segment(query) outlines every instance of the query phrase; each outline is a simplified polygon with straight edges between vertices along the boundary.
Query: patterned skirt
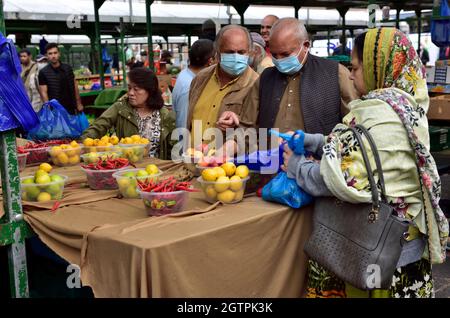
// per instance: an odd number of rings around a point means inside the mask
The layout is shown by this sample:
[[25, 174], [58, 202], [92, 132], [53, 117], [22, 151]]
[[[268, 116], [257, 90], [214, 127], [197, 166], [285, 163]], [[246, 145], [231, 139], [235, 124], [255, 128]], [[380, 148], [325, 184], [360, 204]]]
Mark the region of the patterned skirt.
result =
[[306, 297], [309, 298], [430, 298], [434, 297], [433, 283], [431, 273], [431, 263], [427, 260], [423, 259], [416, 262], [397, 269], [393, 277], [392, 284], [389, 290], [381, 290], [363, 291], [351, 286], [338, 278], [330, 272], [325, 269], [316, 262], [310, 260], [308, 266], [308, 280]]

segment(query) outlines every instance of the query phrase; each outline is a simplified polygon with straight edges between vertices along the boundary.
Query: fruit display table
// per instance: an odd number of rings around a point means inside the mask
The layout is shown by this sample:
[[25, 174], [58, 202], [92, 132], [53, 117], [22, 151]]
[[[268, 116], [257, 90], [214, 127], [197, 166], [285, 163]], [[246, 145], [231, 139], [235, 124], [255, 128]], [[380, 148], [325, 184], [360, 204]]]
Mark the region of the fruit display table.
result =
[[[67, 261], [81, 266], [82, 285], [92, 287], [95, 297], [300, 297], [305, 288], [307, 259], [303, 251], [303, 246], [311, 231], [311, 207], [294, 210], [282, 205], [266, 202], [255, 196], [246, 197], [238, 204], [226, 205], [206, 203], [203, 192], [190, 193], [186, 210], [180, 213], [159, 217], [148, 217], [141, 199], [119, 199], [117, 190], [92, 191], [85, 185], [86, 179], [79, 166], [54, 168], [55, 173], [68, 176], [69, 180], [58, 208], [52, 211], [55, 202], [24, 202], [25, 218], [42, 242]], [[135, 166], [142, 167], [154, 162], [167, 175], [186, 173], [181, 164], [155, 159], [147, 159]], [[36, 167], [27, 167], [21, 174], [26, 177]]]

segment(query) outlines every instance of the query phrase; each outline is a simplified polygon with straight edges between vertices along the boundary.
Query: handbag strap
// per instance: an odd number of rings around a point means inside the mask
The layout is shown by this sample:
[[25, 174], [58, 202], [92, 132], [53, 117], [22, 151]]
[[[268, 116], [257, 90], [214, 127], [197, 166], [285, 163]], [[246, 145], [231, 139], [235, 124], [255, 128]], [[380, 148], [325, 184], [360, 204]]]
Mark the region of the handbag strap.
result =
[[363, 126], [359, 124], [355, 125], [355, 127], [359, 129], [365, 136], [370, 144], [377, 168], [379, 184], [381, 189], [381, 194], [383, 202], [387, 202], [386, 197], [385, 183], [384, 178], [384, 174], [381, 163], [378, 150], [374, 140], [373, 139], [373, 138], [367, 129]]
[[[361, 135], [357, 129], [353, 127], [349, 127], [348, 130], [352, 131], [352, 132], [360, 146], [361, 151], [366, 169], [371, 189], [372, 197], [372, 209], [368, 216], [369, 223], [373, 223], [377, 221], [378, 217], [378, 213], [380, 205], [380, 201], [379, 198], [380, 196], [377, 185], [375, 181], [372, 168], [370, 164], [369, 158], [364, 144]], [[375, 160], [378, 167], [379, 163], [381, 169], [381, 162], [380, 162], [377, 149], [373, 149], [374, 143], [373, 145], [369, 140], [369, 144], [372, 149], [372, 151], [374, 158], [378, 157], [378, 164], [376, 158]], [[383, 192], [383, 200], [385, 200], [385, 195]]]

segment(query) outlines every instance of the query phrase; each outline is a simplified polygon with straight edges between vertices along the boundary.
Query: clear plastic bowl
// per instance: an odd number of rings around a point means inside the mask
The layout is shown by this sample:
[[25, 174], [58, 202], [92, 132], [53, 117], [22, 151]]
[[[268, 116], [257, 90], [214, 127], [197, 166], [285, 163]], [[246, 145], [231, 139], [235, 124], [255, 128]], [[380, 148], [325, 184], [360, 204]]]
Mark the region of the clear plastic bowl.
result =
[[48, 151], [50, 158], [54, 165], [63, 167], [76, 165], [80, 163], [80, 157], [83, 151], [84, 146], [80, 145], [78, 147], [74, 148], [65, 149], [50, 147]]
[[231, 204], [241, 202], [245, 193], [246, 184], [249, 179], [249, 177], [240, 180], [224, 182], [220, 182], [204, 181], [202, 177], [198, 177], [197, 180], [199, 182], [207, 202], [212, 203], [219, 201], [225, 204]]
[[122, 151], [116, 149], [116, 150], [105, 152], [92, 152], [86, 153], [82, 155], [81, 156], [82, 161], [86, 164], [95, 163], [97, 163], [99, 158], [106, 159], [106, 157], [109, 157], [113, 159], [122, 158], [124, 158], [122, 152]]
[[118, 189], [118, 184], [112, 174], [125, 169], [129, 167], [124, 167], [119, 169], [103, 170], [93, 170], [87, 169], [80, 167], [86, 174], [87, 178], [87, 182], [89, 186], [92, 190], [109, 190]]
[[143, 200], [145, 208], [149, 216], [161, 216], [173, 213], [181, 212], [184, 210], [189, 198], [189, 192], [185, 191], [163, 192], [145, 192], [138, 190], [138, 192]]
[[116, 145], [111, 145], [113, 146], [84, 146], [84, 149], [85, 153], [94, 152], [102, 152], [115, 151], [117, 147]]
[[[34, 176], [27, 176], [21, 178], [21, 188], [22, 200], [29, 201], [39, 201], [40, 198], [42, 202], [43, 201], [49, 201], [43, 198], [50, 196], [50, 200], [58, 200], [62, 198], [64, 189], [64, 185], [68, 178], [67, 176], [59, 175], [63, 179], [46, 183], [38, 184], [34, 182]], [[29, 179], [33, 180], [33, 183], [26, 183], [26, 180], [30, 180]], [[55, 174], [49, 174], [50, 178]], [[47, 195], [41, 193], [47, 193]]]
[[123, 154], [123, 157], [129, 160], [129, 162], [133, 164], [142, 161], [146, 153], [146, 147], [148, 147], [144, 144], [138, 144], [132, 145], [134, 144], [131, 144], [127, 145], [121, 145], [120, 148]]
[[144, 144], [139, 143], [135, 143], [129, 144], [120, 143], [119, 142], [118, 147], [122, 148], [137, 146], [144, 146], [146, 150], [147, 155], [150, 149], [150, 143]]
[[49, 147], [43, 147], [41, 148], [24, 149], [29, 153], [26, 163], [29, 165], [44, 163], [49, 161], [48, 151]]
[[157, 182], [162, 174], [163, 173], [161, 170], [156, 174], [144, 176], [123, 176], [130, 172], [136, 173], [140, 170], [146, 170], [144, 169], [126, 169], [117, 172], [113, 174], [114, 179], [115, 178], [118, 185], [119, 191], [124, 198], [141, 198], [137, 190], [137, 180], [144, 182], [151, 182], [149, 181]]
[[17, 153], [17, 157], [18, 163], [19, 172], [23, 171], [25, 169], [27, 162], [27, 158], [29, 154], [28, 152], [26, 153]]

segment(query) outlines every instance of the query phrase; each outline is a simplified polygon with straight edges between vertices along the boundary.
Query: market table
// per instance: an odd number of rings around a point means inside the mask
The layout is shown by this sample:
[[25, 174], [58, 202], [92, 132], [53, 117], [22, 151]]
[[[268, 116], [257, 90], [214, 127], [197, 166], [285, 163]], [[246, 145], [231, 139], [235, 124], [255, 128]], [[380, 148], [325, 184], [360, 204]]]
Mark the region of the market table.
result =
[[[86, 188], [83, 173], [76, 167], [56, 168], [57, 173], [68, 175], [70, 180], [59, 208], [53, 212], [49, 211], [54, 203], [24, 203], [25, 219], [45, 244], [67, 261], [81, 266], [82, 284], [92, 287], [95, 297], [301, 297], [305, 287], [307, 258], [303, 252], [303, 246], [311, 231], [311, 207], [294, 210], [281, 205], [266, 202], [255, 196], [246, 197], [241, 203], [230, 205], [210, 204], [205, 201], [202, 193], [191, 193], [187, 210], [181, 213], [162, 217], [147, 217], [142, 201], [138, 199], [119, 199], [117, 190], [93, 191]], [[142, 167], [151, 162], [156, 164], [168, 174], [184, 173], [180, 164], [154, 159], [148, 159], [137, 166]], [[31, 174], [28, 167], [22, 175]]]

